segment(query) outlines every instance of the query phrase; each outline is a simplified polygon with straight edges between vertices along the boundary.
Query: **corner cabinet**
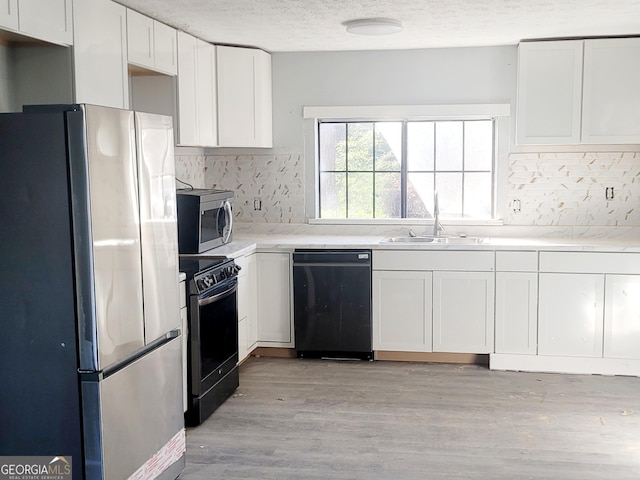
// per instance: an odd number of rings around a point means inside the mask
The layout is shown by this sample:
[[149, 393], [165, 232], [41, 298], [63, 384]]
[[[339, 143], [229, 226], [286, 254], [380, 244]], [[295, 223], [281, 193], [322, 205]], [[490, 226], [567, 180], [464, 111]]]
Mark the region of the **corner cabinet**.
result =
[[289, 253], [278, 253], [256, 252], [257, 282], [258, 341], [261, 346], [281, 347], [290, 348], [294, 347], [291, 314], [291, 262]]
[[183, 32], [178, 32], [177, 40], [178, 48], [178, 127], [177, 144], [183, 146], [217, 146], [216, 92], [215, 88], [216, 68], [216, 47], [197, 38]]
[[0, 26], [4, 26], [24, 35], [51, 43], [62, 45], [73, 45], [72, 10], [72, 0], [5, 0], [0, 8]]
[[109, 0], [73, 0], [74, 48], [75, 102], [86, 103], [125, 109], [129, 108], [129, 92], [127, 62], [127, 45], [126, 8]]
[[550, 41], [521, 43], [518, 48], [517, 118], [516, 130], [517, 144], [573, 144], [580, 143], [582, 88], [582, 74], [583, 40], [574, 41]]
[[272, 94], [271, 55], [259, 49], [225, 46], [217, 46], [217, 84], [219, 135], [219, 147], [272, 147]]

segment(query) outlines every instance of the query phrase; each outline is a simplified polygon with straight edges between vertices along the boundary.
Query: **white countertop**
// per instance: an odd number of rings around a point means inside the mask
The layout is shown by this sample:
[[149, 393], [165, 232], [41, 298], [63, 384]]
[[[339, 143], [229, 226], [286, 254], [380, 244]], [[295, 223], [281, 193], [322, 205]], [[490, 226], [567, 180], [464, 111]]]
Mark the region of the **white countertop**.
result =
[[417, 243], [381, 243], [387, 237], [375, 236], [313, 235], [298, 235], [294, 234], [280, 235], [258, 235], [234, 234], [234, 240], [228, 244], [211, 250], [201, 255], [219, 255], [233, 257], [245, 255], [254, 251], [291, 251], [298, 248], [312, 248], [341, 249], [362, 248], [382, 250], [460, 250], [487, 251], [512, 250], [532, 251], [625, 252], [640, 253], [640, 243], [632, 244], [628, 242], [608, 239], [587, 239], [583, 241], [564, 241], [560, 239], [516, 238], [484, 238], [482, 243], [475, 244]]

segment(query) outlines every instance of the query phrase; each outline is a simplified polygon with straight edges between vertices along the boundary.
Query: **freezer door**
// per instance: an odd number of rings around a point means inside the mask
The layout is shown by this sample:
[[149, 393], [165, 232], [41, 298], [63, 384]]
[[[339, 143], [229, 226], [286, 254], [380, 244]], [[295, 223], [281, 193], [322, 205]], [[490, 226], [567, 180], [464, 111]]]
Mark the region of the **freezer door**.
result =
[[173, 129], [171, 117], [136, 112], [135, 116], [140, 202], [140, 208], [145, 328], [145, 342], [149, 343], [167, 332], [181, 327], [180, 317], [178, 275], [178, 248]]
[[[70, 163], [73, 202], [76, 272], [80, 316], [80, 366], [82, 370], [101, 370], [114, 363], [125, 359], [144, 345], [141, 253], [134, 122], [133, 112], [96, 106], [84, 106], [84, 125], [77, 125], [79, 112], [69, 113]], [[80, 141], [77, 136], [85, 136]]]
[[83, 424], [85, 429], [85, 444], [86, 478], [127, 479], [136, 474], [135, 478], [155, 478], [160, 472], [172, 467], [180, 472], [184, 466], [185, 442], [182, 397], [181, 339], [179, 336], [101, 381], [82, 381]]

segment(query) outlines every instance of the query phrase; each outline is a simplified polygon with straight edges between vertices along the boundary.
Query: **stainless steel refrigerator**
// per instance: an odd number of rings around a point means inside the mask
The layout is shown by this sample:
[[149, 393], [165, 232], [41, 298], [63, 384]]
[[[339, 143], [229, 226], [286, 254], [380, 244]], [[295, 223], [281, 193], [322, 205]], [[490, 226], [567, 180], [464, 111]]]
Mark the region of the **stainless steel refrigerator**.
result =
[[171, 118], [87, 105], [25, 107], [22, 113], [0, 114], [0, 311], [2, 330], [0, 337], [0, 456], [58, 456], [70, 461], [74, 479], [177, 478], [185, 465], [185, 437], [182, 398], [182, 379], [173, 136]]

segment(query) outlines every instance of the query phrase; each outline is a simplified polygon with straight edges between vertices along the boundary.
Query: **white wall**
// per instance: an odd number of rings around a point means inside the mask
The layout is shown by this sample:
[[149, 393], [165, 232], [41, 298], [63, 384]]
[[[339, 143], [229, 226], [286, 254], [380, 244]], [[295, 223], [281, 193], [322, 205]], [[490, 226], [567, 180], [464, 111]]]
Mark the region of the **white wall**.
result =
[[302, 153], [304, 146], [302, 111], [303, 106], [392, 105], [489, 103], [510, 103], [515, 98], [516, 84], [517, 46], [437, 49], [395, 51], [319, 52], [277, 53], [272, 54], [274, 148], [279, 151]]

